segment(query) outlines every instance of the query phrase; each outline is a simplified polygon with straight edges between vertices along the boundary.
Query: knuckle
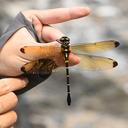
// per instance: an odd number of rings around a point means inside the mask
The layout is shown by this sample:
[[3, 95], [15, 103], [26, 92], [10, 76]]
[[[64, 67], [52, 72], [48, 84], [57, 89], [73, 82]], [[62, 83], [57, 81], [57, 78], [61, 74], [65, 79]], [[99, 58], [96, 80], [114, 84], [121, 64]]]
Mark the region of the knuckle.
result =
[[0, 123], [0, 128], [5, 128], [4, 124], [1, 122]]
[[10, 94], [12, 97], [14, 102], [17, 103], [18, 102], [18, 98], [14, 92], [10, 92]]
[[[0, 115], [3, 111], [4, 109], [4, 104], [0, 99]], [[1, 127], [0, 126], [0, 128], [1, 128]]]
[[17, 113], [15, 111], [11, 111], [2, 115], [0, 115], [0, 128], [6, 128], [12, 126], [16, 123], [17, 119]]
[[7, 93], [10, 91], [10, 87], [6, 79], [2, 79], [1, 81], [0, 79], [0, 95]]
[[14, 94], [16, 93], [11, 92], [7, 94], [7, 95], [0, 98], [0, 114], [7, 111], [9, 108], [16, 106], [16, 105], [18, 101], [18, 99], [16, 95]]
[[15, 111], [11, 111], [13, 119], [14, 124], [16, 122], [18, 117], [16, 112]]

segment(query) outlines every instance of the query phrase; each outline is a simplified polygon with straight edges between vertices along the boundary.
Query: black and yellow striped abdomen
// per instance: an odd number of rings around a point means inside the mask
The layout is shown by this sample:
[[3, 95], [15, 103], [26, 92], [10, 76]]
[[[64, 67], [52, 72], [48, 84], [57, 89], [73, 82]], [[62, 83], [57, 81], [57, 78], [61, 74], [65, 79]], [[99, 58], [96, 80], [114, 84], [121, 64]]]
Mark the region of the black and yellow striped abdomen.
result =
[[57, 40], [61, 45], [61, 51], [64, 57], [65, 66], [66, 70], [66, 77], [67, 91], [67, 104], [70, 105], [71, 103], [70, 87], [70, 83], [69, 72], [69, 67], [68, 69], [69, 65], [69, 60], [70, 48], [70, 44], [69, 46], [70, 42], [70, 39], [67, 37], [63, 37], [61, 38], [59, 39], [61, 40]]

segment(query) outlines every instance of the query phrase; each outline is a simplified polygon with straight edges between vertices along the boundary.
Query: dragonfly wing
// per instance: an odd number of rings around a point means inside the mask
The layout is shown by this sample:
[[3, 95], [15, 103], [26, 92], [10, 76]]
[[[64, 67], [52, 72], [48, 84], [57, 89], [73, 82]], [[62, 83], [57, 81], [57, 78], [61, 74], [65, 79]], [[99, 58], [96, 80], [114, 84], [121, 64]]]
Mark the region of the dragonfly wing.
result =
[[27, 63], [24, 65], [23, 66], [21, 69], [21, 71], [25, 72], [23, 73], [34, 74], [50, 74], [52, 71], [53, 70], [56, 68], [57, 68], [57, 66], [55, 62], [53, 60], [49, 59], [42, 59], [38, 60], [32, 61], [28, 63]]
[[112, 40], [108, 40], [110, 41], [104, 41], [92, 43], [88, 43], [84, 44], [84, 43], [79, 44], [75, 44], [71, 46], [71, 50], [73, 50], [73, 52], [86, 52], [84, 53], [97, 52], [104, 51], [113, 49], [114, 48], [119, 46], [119, 42]]
[[48, 42], [46, 46], [46, 44], [42, 44], [42, 46], [25, 46], [20, 49], [20, 51], [28, 57], [29, 57], [30, 60], [37, 59], [48, 58], [52, 56], [56, 56], [57, 54], [61, 53], [61, 48], [60, 47], [55, 45], [56, 44], [51, 44], [49, 43], [48, 45]]
[[113, 68], [117, 66], [118, 64], [116, 61], [110, 58], [105, 57], [95, 56], [84, 54], [79, 54], [79, 56], [81, 59], [81, 61], [79, 65], [77, 65], [84, 69], [89, 70], [104, 70]]

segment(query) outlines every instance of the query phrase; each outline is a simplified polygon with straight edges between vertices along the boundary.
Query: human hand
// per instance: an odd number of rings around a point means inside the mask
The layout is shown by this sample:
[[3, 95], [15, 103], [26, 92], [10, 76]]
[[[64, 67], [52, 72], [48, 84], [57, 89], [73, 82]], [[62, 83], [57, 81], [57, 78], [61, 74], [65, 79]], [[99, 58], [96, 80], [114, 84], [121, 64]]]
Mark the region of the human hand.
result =
[[[2, 48], [0, 52], [0, 75], [15, 76], [22, 74], [21, 67], [25, 64], [32, 61], [44, 58], [53, 59], [58, 67], [64, 65], [64, 62], [61, 56], [61, 50], [56, 49], [57, 47], [55, 46], [60, 45], [56, 40], [60, 38], [65, 35], [61, 32], [61, 31], [55, 28], [50, 26], [50, 24], [62, 23], [63, 22], [75, 19], [86, 16], [90, 13], [90, 9], [86, 7], [76, 7], [72, 8], [62, 8], [39, 11], [41, 10], [33, 10], [22, 12], [22, 13], [26, 18], [28, 20], [32, 23], [38, 36], [41, 40], [43, 40], [49, 43], [40, 43], [36, 42], [36, 41], [27, 30], [25, 27], [24, 27], [20, 29], [14, 34], [13, 35]], [[24, 54], [19, 50], [25, 46], [40, 46], [45, 49], [46, 46], [52, 46], [54, 50], [54, 52], [51, 51], [47, 52], [33, 52], [29, 55]], [[69, 63], [70, 65], [74, 65], [79, 63], [79, 59], [76, 55], [70, 54], [69, 57]]]
[[8, 128], [12, 126], [13, 126], [17, 119], [17, 115], [15, 111], [13, 110], [16, 105], [18, 101], [18, 99], [14, 92], [12, 91], [18, 90], [25, 87], [27, 85], [28, 81], [26, 78], [3, 78], [5, 79], [0, 79], [0, 128]]

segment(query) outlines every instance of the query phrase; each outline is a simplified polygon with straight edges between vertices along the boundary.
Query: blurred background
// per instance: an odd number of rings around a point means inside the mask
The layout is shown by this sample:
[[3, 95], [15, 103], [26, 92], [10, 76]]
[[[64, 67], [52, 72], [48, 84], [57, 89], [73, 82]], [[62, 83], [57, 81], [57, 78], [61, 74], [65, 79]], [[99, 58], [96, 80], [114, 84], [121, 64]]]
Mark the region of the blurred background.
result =
[[127, 128], [128, 126], [128, 70], [127, 72], [128, 64], [127, 54], [128, 52], [128, 26], [127, 28], [128, 20], [128, 0], [58, 0], [4, 0], [0, 0], [0, 35], [6, 29], [9, 23], [16, 14], [20, 11], [31, 9], [49, 9], [62, 7], [85, 6], [89, 6], [92, 10], [91, 15], [87, 17], [73, 21], [68, 22], [61, 24], [55, 25], [56, 27], [61, 29], [71, 40], [71, 43], [84, 42], [90, 42], [113, 39], [117, 40], [121, 43], [120, 47], [109, 52], [101, 53], [102, 55], [111, 57], [115, 59], [119, 62], [119, 66], [113, 70], [101, 72], [86, 71], [73, 67], [70, 68], [71, 74], [71, 82], [72, 100], [72, 104], [69, 108], [66, 103], [65, 71], [61, 70], [52, 74], [46, 81], [34, 88], [20, 97], [18, 106], [16, 110], [17, 110], [19, 116], [18, 121], [15, 127], [18, 128]]

